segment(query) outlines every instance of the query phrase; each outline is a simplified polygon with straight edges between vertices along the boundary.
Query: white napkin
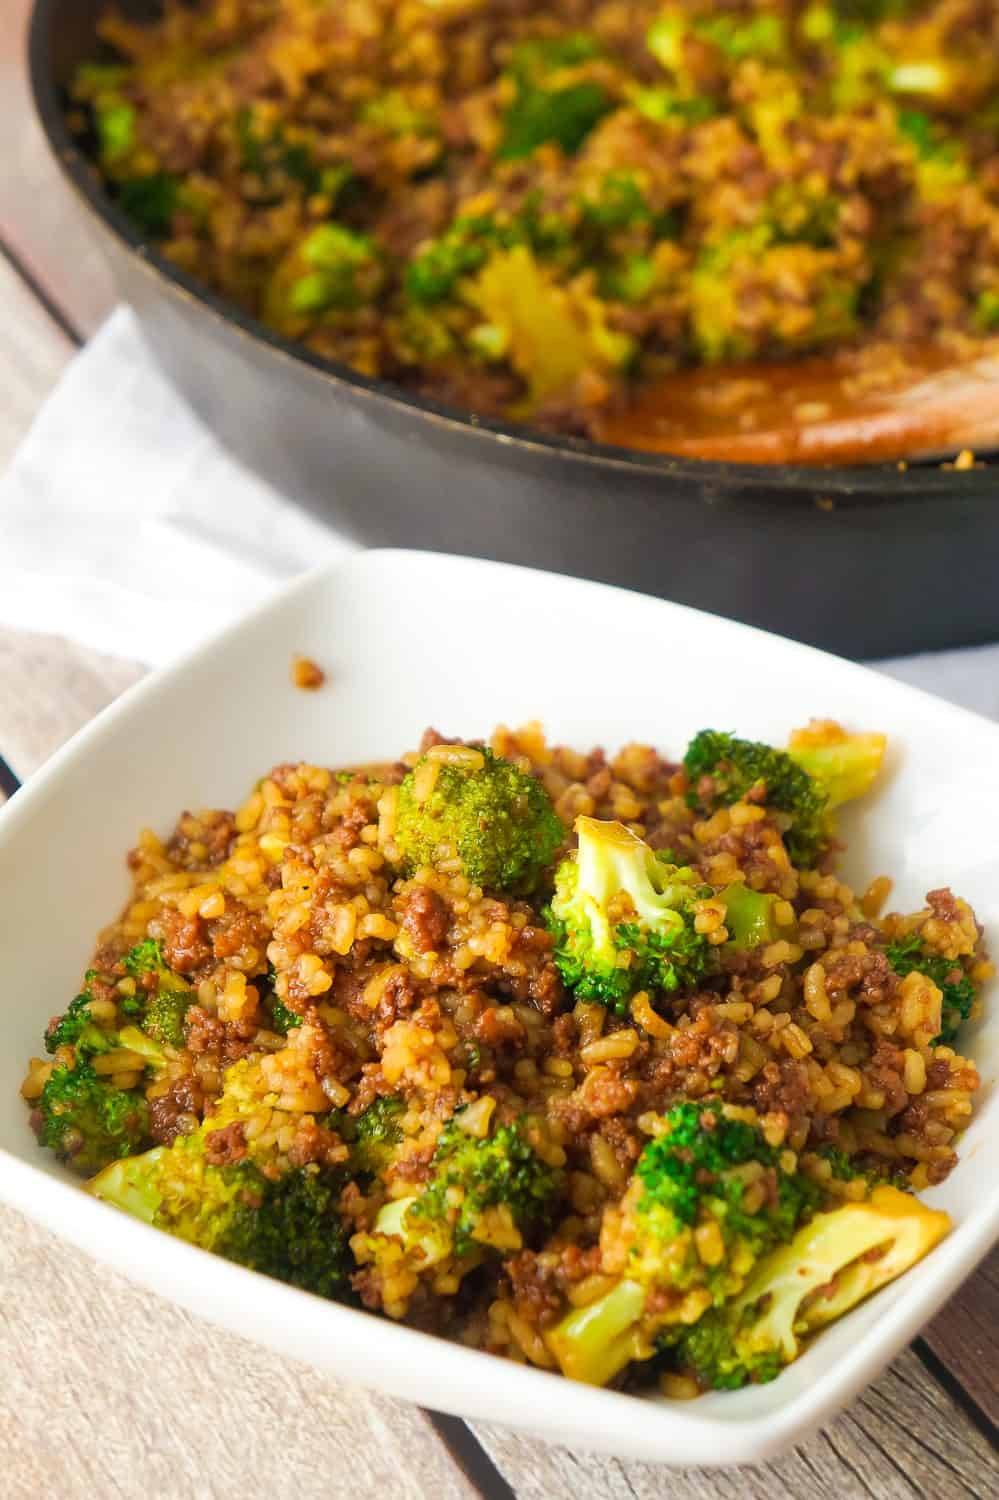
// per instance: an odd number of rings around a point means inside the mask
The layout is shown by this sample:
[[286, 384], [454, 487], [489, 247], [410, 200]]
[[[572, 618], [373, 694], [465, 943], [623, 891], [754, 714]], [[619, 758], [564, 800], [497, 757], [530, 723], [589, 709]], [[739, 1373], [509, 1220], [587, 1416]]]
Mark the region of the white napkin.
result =
[[[280, 582], [355, 547], [332, 529], [301, 511], [230, 457], [159, 373], [130, 310], [122, 306], [71, 363], [0, 483], [0, 622], [15, 627], [60, 634], [107, 653], [157, 665], [173, 657], [238, 616]], [[992, 717], [999, 717], [999, 645], [910, 657], [877, 664], [895, 676]]]

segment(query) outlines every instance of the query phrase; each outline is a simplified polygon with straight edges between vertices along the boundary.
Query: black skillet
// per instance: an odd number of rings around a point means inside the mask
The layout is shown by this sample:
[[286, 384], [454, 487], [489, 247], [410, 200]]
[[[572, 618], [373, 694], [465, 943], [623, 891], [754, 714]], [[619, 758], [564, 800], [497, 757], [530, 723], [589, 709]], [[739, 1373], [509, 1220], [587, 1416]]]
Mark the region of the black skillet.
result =
[[[850, 656], [872, 657], [999, 638], [999, 469], [946, 470], [937, 465], [816, 468], [735, 464], [660, 456], [544, 435], [434, 404], [312, 354], [274, 334], [173, 267], [142, 239], [103, 190], [93, 167], [74, 142], [64, 120], [65, 87], [78, 64], [97, 55], [96, 22], [106, 0], [36, 0], [30, 32], [30, 74], [42, 125], [158, 361], [188, 401], [233, 453], [292, 497], [364, 544], [422, 547], [497, 558], [624, 585], [735, 618]], [[670, 667], [648, 644], [650, 691], [669, 693]], [[475, 621], [467, 627], [482, 629], [501, 650], [502, 621]], [[149, 0], [124, 0], [127, 14], [150, 14]], [[751, 670], [751, 663], [733, 662], [733, 671]]]

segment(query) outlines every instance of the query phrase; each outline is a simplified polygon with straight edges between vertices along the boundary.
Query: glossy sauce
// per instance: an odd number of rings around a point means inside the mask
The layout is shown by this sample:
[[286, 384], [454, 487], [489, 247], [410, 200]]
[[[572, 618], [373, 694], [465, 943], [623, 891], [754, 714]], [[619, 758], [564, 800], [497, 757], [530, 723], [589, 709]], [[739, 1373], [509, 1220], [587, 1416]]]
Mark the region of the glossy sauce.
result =
[[595, 434], [600, 442], [677, 456], [755, 464], [855, 464], [942, 455], [962, 447], [999, 448], [999, 340], [981, 344], [965, 361], [930, 344], [901, 351], [887, 347], [879, 364], [878, 351], [856, 351], [769, 365], [721, 365], [677, 372], [641, 392], [630, 405], [600, 418]]

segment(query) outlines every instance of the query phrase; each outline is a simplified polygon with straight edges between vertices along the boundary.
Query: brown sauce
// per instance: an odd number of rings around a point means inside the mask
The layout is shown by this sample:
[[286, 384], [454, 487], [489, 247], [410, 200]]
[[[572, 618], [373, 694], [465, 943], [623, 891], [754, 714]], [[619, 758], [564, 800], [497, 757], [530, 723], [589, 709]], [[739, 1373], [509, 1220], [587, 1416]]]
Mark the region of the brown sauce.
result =
[[600, 442], [677, 456], [755, 464], [854, 464], [942, 455], [960, 448], [999, 446], [999, 360], [993, 340], [989, 347], [978, 343], [964, 359], [931, 344], [903, 349], [887, 346], [769, 365], [724, 365], [677, 372], [641, 392], [632, 403], [599, 418], [595, 434]]

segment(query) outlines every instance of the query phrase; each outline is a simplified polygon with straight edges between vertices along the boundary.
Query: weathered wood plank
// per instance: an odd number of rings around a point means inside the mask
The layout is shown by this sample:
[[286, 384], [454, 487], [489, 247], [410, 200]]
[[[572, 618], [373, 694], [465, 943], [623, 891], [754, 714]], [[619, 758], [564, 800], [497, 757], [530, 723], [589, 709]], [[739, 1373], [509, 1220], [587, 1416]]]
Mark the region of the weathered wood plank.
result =
[[109, 658], [56, 636], [24, 633], [0, 627], [0, 752], [22, 780], [144, 672], [136, 663]]
[[0, 1466], [5, 1496], [56, 1495], [61, 1500], [143, 1500], [152, 1495], [177, 1500], [230, 1500], [234, 1496], [272, 1496], [276, 1500], [327, 1500], [347, 1482], [349, 1494], [406, 1500], [478, 1500], [479, 1493], [463, 1475], [421, 1410], [338, 1384], [235, 1336], [213, 1329], [69, 1248], [10, 1209], [0, 1212]]
[[48, 149], [32, 105], [24, 61], [28, 18], [33, 0], [4, 0], [2, 25], [0, 29], [0, 121], [3, 144], [3, 169], [0, 173], [0, 235], [77, 333], [86, 337], [96, 329], [117, 300], [109, 272], [98, 249], [87, 236], [83, 214]]
[[[74, 351], [73, 346], [7, 261], [0, 254], [0, 370], [2, 374], [2, 397], [0, 401], [0, 471], [6, 465]], [[0, 169], [0, 182], [5, 173]]]
[[[828, 1428], [784, 1458], [764, 1465], [713, 1470], [685, 1469], [667, 1473], [653, 1465], [626, 1463], [545, 1446], [500, 1428], [476, 1423], [478, 1438], [520, 1500], [550, 1500], [554, 1497], [584, 1497], [588, 1500], [732, 1500], [918, 1500], [976, 1500], [999, 1491], [999, 1459], [985, 1439], [910, 1350], [905, 1352], [881, 1379]], [[654, 1411], [636, 1413], [636, 1420], [656, 1420]]]
[[973, 1400], [981, 1412], [999, 1429], [999, 1248], [957, 1294], [922, 1336], [933, 1354]]

